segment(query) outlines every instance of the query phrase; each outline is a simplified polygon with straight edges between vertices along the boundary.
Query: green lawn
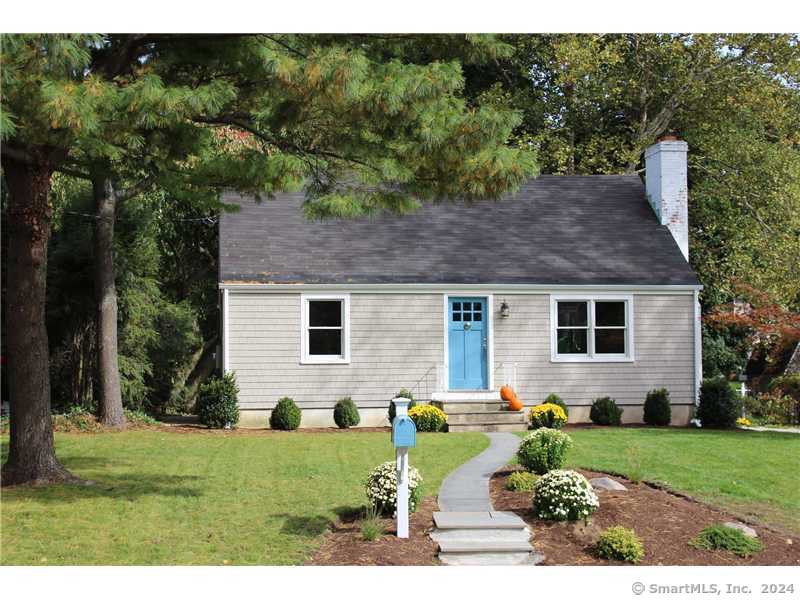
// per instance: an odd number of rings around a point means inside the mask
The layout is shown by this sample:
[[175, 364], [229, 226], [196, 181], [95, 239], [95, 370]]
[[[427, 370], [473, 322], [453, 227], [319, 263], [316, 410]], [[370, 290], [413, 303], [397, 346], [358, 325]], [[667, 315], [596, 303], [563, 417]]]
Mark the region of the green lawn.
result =
[[[16, 487], [2, 490], [1, 564], [301, 564], [315, 550], [326, 527], [339, 513], [350, 511], [366, 502], [362, 483], [369, 469], [394, 456], [388, 433], [286, 433], [267, 435], [180, 433], [151, 430], [101, 434], [56, 434], [57, 453], [66, 466], [79, 476], [98, 482], [92, 487], [60, 486], [45, 488]], [[410, 452], [410, 463], [421, 470], [426, 494], [436, 494], [444, 475], [489, 445], [482, 434], [462, 433], [458, 434], [418, 434], [418, 446]], [[3, 435], [3, 461], [7, 451], [8, 437]]]
[[787, 433], [757, 432], [735, 430], [721, 431], [675, 428], [568, 428], [575, 444], [568, 454], [568, 466], [619, 473], [628, 477], [637, 462], [644, 480], [666, 484], [672, 488], [738, 513], [800, 532], [800, 435]]

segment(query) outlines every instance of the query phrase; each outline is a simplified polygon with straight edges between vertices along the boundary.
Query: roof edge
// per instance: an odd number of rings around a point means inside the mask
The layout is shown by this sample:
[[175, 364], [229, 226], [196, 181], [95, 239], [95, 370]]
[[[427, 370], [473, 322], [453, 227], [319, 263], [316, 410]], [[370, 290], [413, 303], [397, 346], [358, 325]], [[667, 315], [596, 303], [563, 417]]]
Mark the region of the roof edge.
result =
[[490, 284], [465, 284], [461, 283], [439, 284], [414, 283], [362, 284], [357, 283], [329, 284], [309, 284], [303, 283], [281, 284], [234, 282], [222, 282], [218, 284], [219, 290], [226, 290], [267, 293], [290, 292], [313, 292], [324, 291], [390, 293], [407, 293], [424, 292], [433, 293], [459, 291], [480, 291], [506, 293], [582, 291], [603, 292], [675, 292], [692, 293], [703, 289], [703, 285], [665, 284], [661, 285], [653, 284]]

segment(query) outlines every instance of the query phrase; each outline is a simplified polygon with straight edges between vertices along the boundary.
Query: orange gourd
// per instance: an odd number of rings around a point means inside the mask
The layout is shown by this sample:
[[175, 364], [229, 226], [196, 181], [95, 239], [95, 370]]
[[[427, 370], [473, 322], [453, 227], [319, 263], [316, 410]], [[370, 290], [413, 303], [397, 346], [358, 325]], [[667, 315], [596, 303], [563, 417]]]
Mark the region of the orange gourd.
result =
[[501, 386], [500, 391], [501, 399], [508, 402], [509, 410], [516, 411], [521, 411], [523, 407], [522, 401], [518, 398], [516, 394], [510, 386]]

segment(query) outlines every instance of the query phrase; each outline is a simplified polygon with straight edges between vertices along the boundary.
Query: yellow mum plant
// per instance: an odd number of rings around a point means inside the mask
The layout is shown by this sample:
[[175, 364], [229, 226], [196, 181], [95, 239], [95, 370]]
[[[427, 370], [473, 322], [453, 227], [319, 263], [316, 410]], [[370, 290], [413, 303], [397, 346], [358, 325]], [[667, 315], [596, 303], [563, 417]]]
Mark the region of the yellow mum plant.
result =
[[440, 409], [431, 405], [417, 405], [408, 410], [408, 415], [414, 422], [419, 432], [434, 432], [441, 431], [447, 423], [447, 415]]
[[545, 403], [533, 407], [529, 413], [529, 419], [532, 427], [536, 429], [544, 427], [555, 429], [560, 429], [567, 421], [567, 417], [564, 411], [559, 405], [551, 403]]

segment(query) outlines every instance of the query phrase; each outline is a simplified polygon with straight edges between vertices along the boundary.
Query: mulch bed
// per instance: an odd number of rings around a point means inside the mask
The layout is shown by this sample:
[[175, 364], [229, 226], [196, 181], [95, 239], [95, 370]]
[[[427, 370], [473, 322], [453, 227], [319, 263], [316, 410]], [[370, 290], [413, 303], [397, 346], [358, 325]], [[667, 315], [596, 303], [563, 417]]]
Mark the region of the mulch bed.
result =
[[[612, 477], [627, 487], [627, 491], [599, 491], [600, 507], [589, 524], [542, 521], [536, 518], [532, 510], [530, 493], [511, 492], [505, 489], [505, 482], [512, 469], [500, 469], [491, 480], [491, 498], [496, 511], [513, 511], [526, 521], [533, 532], [533, 544], [536, 550], [545, 555], [544, 565], [606, 565], [615, 563], [596, 557], [592, 552], [592, 547], [601, 531], [610, 526], [619, 525], [634, 529], [645, 546], [645, 557], [641, 565], [800, 565], [800, 537], [760, 525], [753, 525], [765, 547], [763, 551], [749, 558], [741, 558], [729, 552], [700, 550], [689, 546], [688, 542], [707, 526], [716, 523], [741, 520], [724, 511], [693, 499], [645, 484], [636, 484], [617, 476]], [[604, 476], [603, 473], [580, 470], [588, 478]]]
[[[645, 546], [645, 557], [641, 565], [721, 565], [725, 566], [754, 565], [800, 565], [800, 537], [761, 525], [752, 524], [765, 546], [763, 551], [749, 558], [741, 558], [728, 552], [698, 550], [688, 544], [703, 528], [714, 523], [741, 520], [722, 510], [679, 494], [645, 484], [635, 484], [621, 477], [613, 476], [629, 489], [624, 492], [599, 491], [600, 507], [588, 524], [543, 521], [535, 517], [532, 510], [530, 493], [511, 492], [505, 489], [506, 478], [515, 469], [505, 468], [496, 472], [491, 481], [491, 496], [495, 510], [514, 512], [526, 521], [533, 532], [533, 544], [536, 551], [545, 554], [543, 565], [598, 565], [621, 564], [595, 557], [592, 548], [600, 532], [611, 525], [622, 525], [635, 530]], [[370, 542], [362, 539], [358, 514], [343, 516], [325, 535], [322, 545], [306, 565], [392, 565], [405, 566], [438, 564], [436, 544], [427, 536], [434, 527], [432, 513], [438, 509], [436, 497], [427, 497], [410, 519], [410, 539], [402, 540], [395, 537], [395, 523], [393, 519], [383, 519], [384, 535], [378, 540]], [[606, 475], [595, 471], [579, 470], [588, 478]]]
[[437, 497], [427, 497], [419, 504], [417, 511], [410, 516], [410, 538], [400, 539], [396, 537], [396, 525], [394, 519], [383, 519], [384, 534], [380, 539], [373, 541], [362, 540], [359, 519], [360, 515], [345, 516], [332, 526], [325, 536], [322, 545], [307, 564], [336, 566], [351, 565], [398, 566], [437, 565], [437, 544], [430, 539], [428, 534], [434, 527], [432, 513], [438, 510]]

